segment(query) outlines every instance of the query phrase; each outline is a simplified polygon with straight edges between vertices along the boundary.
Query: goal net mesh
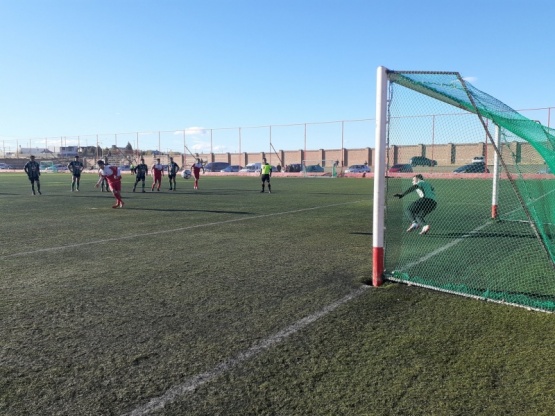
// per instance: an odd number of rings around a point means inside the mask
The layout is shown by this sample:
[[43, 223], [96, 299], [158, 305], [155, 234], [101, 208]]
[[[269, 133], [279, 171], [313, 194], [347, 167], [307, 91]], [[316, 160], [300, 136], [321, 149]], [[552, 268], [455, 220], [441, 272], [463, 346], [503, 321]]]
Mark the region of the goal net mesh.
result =
[[[475, 88], [457, 73], [435, 72], [406, 72], [388, 71], [387, 167], [399, 164], [411, 165], [413, 172], [388, 172], [386, 182], [385, 243], [385, 278], [454, 293], [547, 311], [555, 310], [554, 236], [555, 232], [555, 178], [550, 172], [555, 172], [555, 131], [520, 114], [498, 100]], [[411, 189], [412, 177], [419, 173], [434, 190], [437, 206], [413, 231], [407, 231], [412, 223], [410, 209], [419, 197], [418, 192], [408, 192], [400, 199], [393, 196]], [[494, 163], [497, 159], [498, 181], [494, 180]], [[430, 228], [426, 234], [420, 234], [426, 224]]]

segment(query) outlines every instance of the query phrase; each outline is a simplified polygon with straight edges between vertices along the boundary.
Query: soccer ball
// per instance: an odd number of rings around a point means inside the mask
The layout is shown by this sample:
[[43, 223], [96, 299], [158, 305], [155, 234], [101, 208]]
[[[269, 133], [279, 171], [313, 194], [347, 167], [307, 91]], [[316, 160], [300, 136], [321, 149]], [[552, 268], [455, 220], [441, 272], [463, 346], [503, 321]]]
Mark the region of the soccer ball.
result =
[[182, 170], [181, 176], [185, 179], [189, 179], [191, 176], [191, 171], [189, 170], [184, 170], [183, 172]]

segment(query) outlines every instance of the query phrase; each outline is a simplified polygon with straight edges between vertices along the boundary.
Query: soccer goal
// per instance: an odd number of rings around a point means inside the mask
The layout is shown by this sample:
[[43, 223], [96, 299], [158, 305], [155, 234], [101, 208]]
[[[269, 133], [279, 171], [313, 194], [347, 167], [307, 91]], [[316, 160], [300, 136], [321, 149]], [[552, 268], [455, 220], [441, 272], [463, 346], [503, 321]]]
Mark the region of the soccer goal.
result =
[[[549, 172], [555, 172], [555, 131], [537, 121], [528, 119], [500, 101], [477, 89], [456, 72], [395, 71], [380, 67], [377, 72], [375, 172], [374, 181], [373, 246], [373, 284], [377, 286], [387, 279], [463, 295], [545, 311], [555, 311], [555, 177]], [[418, 212], [416, 202], [420, 196], [413, 185], [414, 175], [422, 175], [438, 205], [429, 213]], [[410, 166], [411, 172], [390, 170], [393, 165]]]
[[304, 177], [312, 177], [333, 178], [337, 177], [338, 171], [338, 162], [335, 160], [302, 160], [302, 172]]

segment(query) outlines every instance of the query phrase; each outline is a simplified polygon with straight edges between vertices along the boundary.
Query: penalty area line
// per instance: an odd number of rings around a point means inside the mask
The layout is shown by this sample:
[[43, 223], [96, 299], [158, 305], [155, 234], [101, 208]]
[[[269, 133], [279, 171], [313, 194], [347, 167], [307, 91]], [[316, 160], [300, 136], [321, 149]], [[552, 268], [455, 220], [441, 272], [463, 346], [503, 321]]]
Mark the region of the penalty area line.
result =
[[163, 409], [165, 406], [174, 402], [186, 394], [193, 391], [199, 387], [239, 365], [276, 345], [303, 329], [320, 318], [324, 317], [342, 305], [358, 297], [371, 287], [369, 286], [362, 286], [342, 298], [326, 306], [321, 310], [298, 321], [286, 328], [265, 339], [233, 357], [221, 362], [209, 371], [196, 375], [169, 389], [162, 395], [152, 399], [147, 403], [121, 416], [144, 416], [156, 411]]

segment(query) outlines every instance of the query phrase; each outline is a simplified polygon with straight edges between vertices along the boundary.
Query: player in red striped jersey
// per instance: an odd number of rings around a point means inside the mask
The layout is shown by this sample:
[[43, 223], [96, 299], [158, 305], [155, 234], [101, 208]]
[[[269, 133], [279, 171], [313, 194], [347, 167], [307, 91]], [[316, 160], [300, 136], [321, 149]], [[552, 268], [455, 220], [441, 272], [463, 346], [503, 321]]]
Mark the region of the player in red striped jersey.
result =
[[108, 165], [102, 160], [98, 160], [97, 163], [99, 167], [99, 174], [100, 178], [96, 185], [97, 189], [100, 185], [103, 179], [106, 179], [115, 198], [117, 202], [112, 208], [123, 208], [124, 203], [121, 197], [121, 172], [117, 166]]

